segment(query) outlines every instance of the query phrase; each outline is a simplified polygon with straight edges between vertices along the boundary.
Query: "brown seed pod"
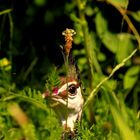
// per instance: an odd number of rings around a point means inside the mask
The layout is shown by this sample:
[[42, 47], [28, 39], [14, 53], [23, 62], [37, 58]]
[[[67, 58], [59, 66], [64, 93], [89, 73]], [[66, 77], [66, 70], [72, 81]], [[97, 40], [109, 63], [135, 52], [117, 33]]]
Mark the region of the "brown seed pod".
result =
[[66, 30], [62, 32], [63, 33], [61, 34], [65, 36], [65, 40], [66, 42], [64, 48], [67, 56], [68, 54], [69, 56], [70, 51], [72, 47], [73, 36], [77, 33], [72, 29], [70, 29], [66, 28]]

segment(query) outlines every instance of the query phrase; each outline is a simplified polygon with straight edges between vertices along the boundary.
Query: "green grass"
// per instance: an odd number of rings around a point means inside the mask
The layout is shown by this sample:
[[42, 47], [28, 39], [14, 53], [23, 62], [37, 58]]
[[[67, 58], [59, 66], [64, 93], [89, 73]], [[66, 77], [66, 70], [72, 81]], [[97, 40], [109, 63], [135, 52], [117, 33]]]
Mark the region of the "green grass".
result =
[[[129, 2], [128, 0], [117, 1], [113, 0], [92, 2], [89, 0], [75, 0], [77, 1], [66, 2], [64, 3], [65, 13], [69, 16], [69, 20], [73, 22], [73, 27], [77, 33], [74, 38], [74, 43], [76, 47], [73, 47], [73, 55], [77, 58], [77, 62], [81, 73], [81, 77], [84, 89], [83, 96], [85, 101], [83, 111], [81, 123], [76, 124], [78, 129], [78, 133], [74, 139], [77, 140], [140, 140], [140, 114], [139, 109], [140, 105], [139, 100], [140, 86], [140, 68], [139, 55], [140, 39], [139, 32], [135, 26], [140, 24], [140, 18], [139, 11], [133, 11], [127, 10]], [[32, 48], [31, 56], [25, 61], [27, 66], [22, 67], [22, 70], [16, 76], [13, 72], [18, 66], [13, 59], [20, 51], [15, 44], [20, 42], [21, 37], [17, 36], [24, 32], [13, 22], [17, 18], [10, 8], [0, 11], [0, 15], [2, 19], [0, 26], [0, 38], [2, 46], [0, 49], [6, 55], [0, 56], [0, 140], [18, 140], [22, 139], [33, 140], [60, 140], [63, 129], [60, 124], [57, 116], [51, 108], [46, 100], [42, 98], [42, 92], [46, 89], [51, 89], [52, 86], [59, 84], [57, 80], [57, 69], [46, 59], [39, 61], [34, 48]], [[33, 21], [37, 9], [34, 9], [31, 3], [27, 13], [31, 12], [32, 18], [30, 19], [25, 19], [29, 25], [32, 19]], [[121, 17], [121, 21], [115, 23], [111, 20], [115, 19], [108, 14], [108, 10], [113, 14]], [[38, 0], [33, 3], [39, 6], [46, 4]], [[114, 29], [114, 24], [117, 28], [119, 25], [119, 31]], [[52, 16], [56, 14], [52, 9]], [[9, 40], [5, 44], [5, 38]], [[54, 21], [50, 18], [50, 23]], [[8, 24], [9, 31], [6, 30]], [[78, 46], [82, 46], [79, 51]], [[31, 61], [29, 66], [29, 64], [27, 60]], [[17, 78], [14, 81], [14, 75]], [[27, 28], [25, 24], [23, 28]], [[22, 88], [18, 86], [22, 84]], [[46, 85], [44, 84], [47, 79]]]

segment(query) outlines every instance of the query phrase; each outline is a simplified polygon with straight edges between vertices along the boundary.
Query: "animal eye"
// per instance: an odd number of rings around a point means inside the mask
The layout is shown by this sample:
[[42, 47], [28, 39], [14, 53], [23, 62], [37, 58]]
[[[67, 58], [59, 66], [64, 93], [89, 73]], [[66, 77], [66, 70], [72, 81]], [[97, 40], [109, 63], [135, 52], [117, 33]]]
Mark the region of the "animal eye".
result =
[[71, 95], [75, 95], [76, 93], [77, 86], [73, 84], [68, 87], [68, 91]]

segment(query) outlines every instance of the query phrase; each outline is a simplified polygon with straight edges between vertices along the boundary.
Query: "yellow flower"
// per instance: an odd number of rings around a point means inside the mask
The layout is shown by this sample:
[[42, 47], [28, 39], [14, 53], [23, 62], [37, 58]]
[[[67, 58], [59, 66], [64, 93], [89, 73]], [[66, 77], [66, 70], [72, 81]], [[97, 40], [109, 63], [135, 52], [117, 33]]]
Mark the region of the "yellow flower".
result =
[[7, 58], [4, 58], [0, 59], [0, 67], [5, 69], [6, 70], [10, 70], [11, 69], [11, 65], [9, 64], [11, 64], [9, 60]]

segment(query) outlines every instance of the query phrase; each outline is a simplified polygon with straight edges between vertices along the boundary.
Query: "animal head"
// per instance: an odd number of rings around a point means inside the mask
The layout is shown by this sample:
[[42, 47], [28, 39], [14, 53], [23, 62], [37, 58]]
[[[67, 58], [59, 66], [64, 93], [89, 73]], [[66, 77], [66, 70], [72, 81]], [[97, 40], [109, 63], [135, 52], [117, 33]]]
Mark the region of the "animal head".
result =
[[48, 93], [48, 92], [43, 93], [43, 97], [46, 99], [50, 100], [50, 105], [58, 115], [64, 129], [70, 129], [70, 131], [74, 131], [74, 125], [77, 120], [80, 120], [82, 111], [83, 103], [84, 102], [81, 89], [81, 84], [72, 74], [71, 78], [69, 74], [69, 77], [60, 77], [60, 83], [59, 87], [55, 87], [52, 89], [52, 93]]

